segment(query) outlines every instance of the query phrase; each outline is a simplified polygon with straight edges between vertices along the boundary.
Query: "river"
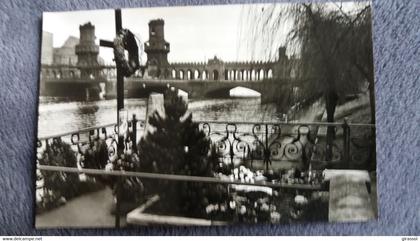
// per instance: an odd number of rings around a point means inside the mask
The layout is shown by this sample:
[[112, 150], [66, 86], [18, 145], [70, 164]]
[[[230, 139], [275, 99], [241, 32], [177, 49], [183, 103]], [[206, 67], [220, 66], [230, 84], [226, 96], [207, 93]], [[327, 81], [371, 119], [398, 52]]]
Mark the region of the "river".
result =
[[[117, 105], [116, 100], [104, 100], [84, 102], [76, 101], [67, 101], [55, 98], [41, 97], [39, 107], [38, 132], [39, 137], [54, 135], [66, 132], [75, 131], [84, 128], [107, 124], [116, 122], [116, 117]], [[188, 107], [193, 115], [193, 120], [222, 121], [230, 122], [239, 121], [272, 122], [282, 120], [282, 114], [277, 109], [275, 104], [262, 104], [260, 98], [232, 98], [228, 99], [214, 99], [190, 100]], [[125, 99], [125, 107], [128, 111], [129, 116], [136, 114], [137, 119], [144, 119], [146, 114], [146, 103], [147, 99]]]

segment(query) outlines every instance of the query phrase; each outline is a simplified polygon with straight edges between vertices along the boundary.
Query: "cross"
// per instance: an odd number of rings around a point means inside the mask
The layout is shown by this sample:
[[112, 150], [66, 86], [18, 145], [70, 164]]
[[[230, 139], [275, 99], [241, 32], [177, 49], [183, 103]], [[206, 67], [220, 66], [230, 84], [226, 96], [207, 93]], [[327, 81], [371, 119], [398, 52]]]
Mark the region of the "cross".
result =
[[[121, 69], [117, 67], [117, 122], [119, 127], [120, 121], [120, 112], [124, 107], [124, 77]], [[115, 221], [115, 225], [118, 229], [120, 226], [120, 194], [119, 194], [121, 187], [121, 179], [118, 177], [116, 187], [116, 202]], [[115, 19], [116, 35], [118, 35], [122, 29], [121, 9], [115, 9]], [[124, 149], [124, 138], [122, 135], [118, 135], [117, 153], [118, 157], [123, 153]], [[114, 45], [112, 41], [100, 40], [100, 46], [105, 47], [114, 48]]]
[[[124, 108], [124, 77], [122, 73], [121, 74], [121, 69], [117, 68], [117, 111], [118, 109], [117, 116], [117, 120], [119, 120], [119, 111]], [[121, 9], [116, 9], [115, 12], [115, 19], [116, 35], [118, 35], [122, 29]], [[114, 45], [112, 41], [104, 40], [100, 40], [100, 46], [105, 47], [114, 48]]]

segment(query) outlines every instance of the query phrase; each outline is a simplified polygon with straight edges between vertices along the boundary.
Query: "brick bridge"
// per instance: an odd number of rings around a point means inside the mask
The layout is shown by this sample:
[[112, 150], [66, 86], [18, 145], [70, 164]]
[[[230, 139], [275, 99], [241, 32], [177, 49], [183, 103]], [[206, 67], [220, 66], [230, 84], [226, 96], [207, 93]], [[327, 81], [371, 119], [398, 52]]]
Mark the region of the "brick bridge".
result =
[[[276, 99], [280, 94], [291, 90], [292, 69], [290, 64], [293, 60], [288, 58], [285, 54], [286, 50], [283, 46], [278, 49], [278, 58], [273, 61], [258, 61], [226, 62], [216, 57], [212, 58], [205, 62], [169, 63], [168, 56], [170, 45], [164, 38], [164, 23], [162, 19], [149, 21], [149, 39], [145, 44], [144, 50], [147, 55], [147, 63], [134, 76], [125, 80], [125, 89], [126, 97], [144, 97], [153, 92], [160, 92], [170, 87], [178, 88], [187, 92], [193, 98], [229, 97], [229, 90], [239, 86], [255, 90], [261, 94], [261, 98], [268, 101]], [[74, 50], [77, 56], [77, 65], [54, 64], [42, 65], [41, 76], [41, 95], [66, 96], [70, 95], [84, 98], [99, 98], [101, 92], [108, 98], [114, 98], [116, 94], [115, 87], [116, 71], [115, 66], [109, 66], [101, 65], [98, 61], [99, 47], [95, 43], [95, 27], [89, 23], [80, 26], [80, 40]]]
[[[255, 82], [210, 81], [190, 80], [178, 80], [168, 79], [150, 80], [144, 79], [130, 78], [125, 81], [125, 93], [126, 97], [147, 97], [150, 93], [155, 92], [161, 93], [168, 89], [173, 87], [184, 91], [188, 93], [190, 98], [226, 98], [230, 96], [230, 90], [236, 87], [244, 87], [259, 92], [263, 102], [275, 101], [282, 97], [279, 93], [283, 93], [291, 88], [288, 80], [268, 80]], [[115, 82], [107, 82], [107, 95], [109, 94], [112, 96], [106, 96], [112, 98], [115, 93]], [[276, 83], [281, 81], [285, 84], [280, 85]]]

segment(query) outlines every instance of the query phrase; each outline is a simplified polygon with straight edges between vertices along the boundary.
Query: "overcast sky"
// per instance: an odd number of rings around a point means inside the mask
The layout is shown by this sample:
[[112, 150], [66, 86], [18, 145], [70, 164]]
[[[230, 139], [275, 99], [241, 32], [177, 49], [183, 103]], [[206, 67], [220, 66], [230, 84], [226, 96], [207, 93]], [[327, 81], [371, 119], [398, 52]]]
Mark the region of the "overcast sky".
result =
[[[249, 24], [249, 20], [245, 21], [247, 10], [261, 11], [268, 5], [260, 4], [241, 5], [198, 6], [176, 7], [144, 8], [122, 9], [123, 27], [129, 29], [144, 42], [148, 40], [148, 22], [153, 19], [161, 18], [165, 20], [165, 38], [171, 45], [171, 50], [168, 56], [169, 62], [194, 61], [204, 61], [216, 55], [225, 61], [250, 60], [243, 48], [239, 49], [238, 45], [244, 45], [244, 28], [244, 23]], [[69, 36], [79, 37], [79, 25], [90, 22], [96, 27], [96, 41], [99, 45], [99, 39], [113, 40], [115, 35], [114, 10], [91, 10], [89, 11], [55, 12], [46, 12], [43, 16], [43, 30], [53, 33], [53, 47], [60, 47]], [[100, 48], [100, 56], [108, 63], [112, 63], [113, 53], [111, 49]], [[285, 26], [280, 36], [286, 35], [290, 27]], [[142, 62], [146, 57], [142, 56]]]
[[[139, 37], [143, 42], [148, 40], [148, 22], [153, 19], [161, 18], [165, 20], [165, 38], [171, 45], [171, 50], [169, 54], [169, 61], [173, 62], [186, 61], [203, 61], [216, 55], [224, 60], [236, 60], [240, 57], [237, 53], [238, 35], [238, 27], [241, 13], [242, 5], [226, 5], [224, 6], [167, 7], [165, 8], [146, 8], [124, 9], [122, 11], [123, 27], [129, 29]], [[99, 39], [105, 39], [112, 40], [115, 35], [114, 10], [96, 10], [94, 11], [52, 12], [44, 13], [43, 20], [43, 30], [53, 33], [53, 41], [54, 47], [60, 47], [70, 35], [79, 37], [79, 25], [90, 21], [96, 28], [97, 43], [99, 43]], [[112, 58], [112, 51], [101, 47], [100, 54], [108, 63]]]

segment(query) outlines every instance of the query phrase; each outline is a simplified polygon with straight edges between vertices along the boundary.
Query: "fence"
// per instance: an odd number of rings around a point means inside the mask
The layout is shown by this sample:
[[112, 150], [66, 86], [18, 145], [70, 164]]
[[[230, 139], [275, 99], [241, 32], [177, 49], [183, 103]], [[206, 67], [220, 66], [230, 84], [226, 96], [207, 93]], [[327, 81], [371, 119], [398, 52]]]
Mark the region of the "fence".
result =
[[[374, 152], [374, 134], [375, 126], [367, 124], [339, 123], [292, 123], [288, 122], [280, 123], [228, 122], [212, 121], [195, 121], [199, 127], [216, 147], [221, 161], [226, 163], [233, 168], [240, 163], [245, 163], [252, 167], [262, 163], [266, 170], [274, 166], [281, 168], [280, 164], [287, 163], [305, 169], [321, 169], [331, 165], [337, 165], [342, 168], [365, 168], [368, 162], [372, 160], [372, 152]], [[217, 178], [125, 171], [124, 167], [120, 170], [106, 170], [106, 165], [118, 159], [117, 153], [118, 139], [118, 126], [114, 123], [56, 135], [40, 137], [37, 143], [37, 169], [44, 172], [76, 173], [127, 178], [131, 177], [160, 180], [194, 182], [221, 184], [236, 184], [276, 188], [315, 191], [324, 189], [320, 183], [277, 183], [273, 182], [245, 183], [234, 180], [224, 180]], [[137, 153], [137, 143], [144, 134], [145, 120], [139, 120], [133, 115], [132, 119], [128, 121], [127, 129], [123, 144], [125, 153]], [[62, 143], [67, 143], [77, 155], [76, 166], [59, 166], [55, 163], [39, 163], [45, 153], [62, 152]], [[326, 140], [326, 133], [328, 128], [334, 128], [335, 138], [333, 144], [328, 144]], [[331, 152], [331, 158], [327, 160], [328, 147]], [[116, 226], [119, 226], [119, 215], [116, 215]]]

